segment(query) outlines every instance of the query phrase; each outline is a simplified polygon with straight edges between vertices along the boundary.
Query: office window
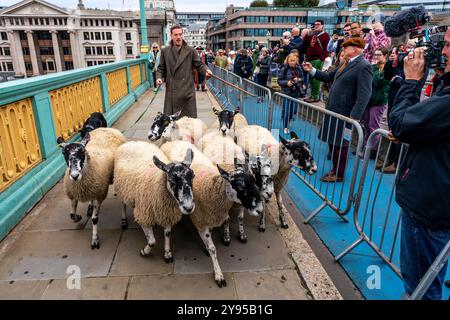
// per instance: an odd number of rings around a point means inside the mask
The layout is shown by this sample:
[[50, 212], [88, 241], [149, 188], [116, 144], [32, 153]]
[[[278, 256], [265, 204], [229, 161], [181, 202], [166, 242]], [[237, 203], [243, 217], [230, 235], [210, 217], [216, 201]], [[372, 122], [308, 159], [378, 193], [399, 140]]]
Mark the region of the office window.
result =
[[11, 55], [10, 50], [10, 48], [8, 47], [4, 47], [3, 49], [5, 57], [6, 56], [10, 56]]
[[41, 47], [40, 50], [40, 54], [43, 55], [53, 55], [54, 53], [53, 47]]
[[65, 61], [65, 69], [68, 70], [73, 70], [74, 68], [73, 61]]
[[111, 32], [106, 32], [106, 39], [108, 40], [112, 40], [112, 36]]
[[30, 51], [28, 47], [24, 47], [22, 48], [23, 54], [24, 55], [30, 55]]
[[99, 22], [96, 18], [95, 23], [95, 24], [98, 28], [99, 25]]
[[114, 54], [113, 51], [113, 47], [107, 47], [107, 51], [108, 55], [113, 55]]
[[84, 34], [84, 40], [90, 40], [89, 33], [90, 32], [86, 32], [82, 33]]
[[93, 65], [92, 61], [87, 61], [87, 66], [89, 67], [93, 66]]
[[7, 33], [6, 32], [2, 32], [0, 33], [1, 39], [2, 40], [8, 41], [6, 40], [8, 40], [7, 35]]
[[95, 40], [101, 40], [100, 32], [95, 32]]
[[27, 71], [32, 71], [32, 63], [28, 62], [25, 62], [25, 66]]
[[102, 18], [101, 22], [101, 26], [104, 26], [104, 20]]
[[126, 40], [129, 41], [131, 40], [131, 33], [128, 32], [124, 35], [126, 35]]
[[128, 46], [126, 47], [127, 51], [127, 55], [133, 55], [133, 48], [130, 46]]
[[115, 26], [115, 21], [113, 20], [111, 20], [111, 26], [115, 27], [113, 26]]
[[53, 71], [55, 70], [54, 63], [51, 61], [49, 61], [47, 62], [48, 68], [49, 71]]
[[109, 24], [109, 20], [106, 20], [106, 26], [109, 26], [110, 22]]
[[96, 47], [96, 51], [97, 55], [102, 55], [103, 53], [103, 48], [101, 47]]
[[105, 40], [105, 34], [103, 31], [101, 34], [102, 38], [102, 40]]
[[86, 55], [92, 55], [92, 52], [91, 47], [85, 47], [85, 51]]
[[71, 48], [69, 47], [63, 47], [63, 54], [65, 55], [69, 55], [73, 54], [71, 52]]

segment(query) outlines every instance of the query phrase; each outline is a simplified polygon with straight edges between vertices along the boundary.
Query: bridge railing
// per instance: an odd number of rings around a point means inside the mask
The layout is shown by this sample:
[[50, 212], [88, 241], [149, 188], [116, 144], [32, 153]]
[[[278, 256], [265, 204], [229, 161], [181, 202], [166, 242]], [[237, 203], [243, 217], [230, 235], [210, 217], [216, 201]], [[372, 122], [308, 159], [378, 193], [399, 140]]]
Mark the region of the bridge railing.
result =
[[63, 160], [59, 155], [56, 139], [61, 136], [67, 140], [76, 139], [78, 131], [92, 112], [103, 112], [109, 124], [115, 122], [137, 99], [150, 85], [146, 59], [135, 59], [97, 66], [8, 82], [0, 84], [0, 239], [2, 239], [33, 205], [62, 177], [64, 170]]

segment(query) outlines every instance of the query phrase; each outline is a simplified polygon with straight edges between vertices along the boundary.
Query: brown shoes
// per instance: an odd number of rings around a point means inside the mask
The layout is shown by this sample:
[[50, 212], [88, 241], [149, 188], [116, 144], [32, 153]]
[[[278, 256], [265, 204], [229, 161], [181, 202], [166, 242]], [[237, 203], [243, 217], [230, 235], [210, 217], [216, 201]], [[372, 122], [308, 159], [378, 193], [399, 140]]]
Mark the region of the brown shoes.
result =
[[304, 100], [304, 101], [308, 103], [315, 103], [320, 101], [320, 99], [316, 99], [311, 97], [307, 98]]
[[384, 168], [382, 171], [384, 174], [395, 174], [396, 172], [396, 165], [397, 164], [393, 163], [392, 164]]
[[343, 177], [340, 177], [336, 176], [332, 171], [321, 178], [320, 181], [324, 182], [329, 183], [343, 182]]

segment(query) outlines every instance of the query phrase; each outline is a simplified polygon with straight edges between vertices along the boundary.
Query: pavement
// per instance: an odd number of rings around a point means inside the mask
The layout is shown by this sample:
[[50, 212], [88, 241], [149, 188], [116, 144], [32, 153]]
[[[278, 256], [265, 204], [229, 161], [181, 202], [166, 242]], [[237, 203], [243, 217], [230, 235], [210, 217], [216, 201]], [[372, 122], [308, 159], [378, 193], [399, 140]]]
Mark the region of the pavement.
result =
[[[263, 233], [257, 232], [258, 219], [246, 216], [245, 221], [248, 238], [248, 244], [241, 244], [237, 238], [237, 218], [233, 213], [231, 228], [233, 237], [230, 247], [225, 247], [221, 241], [222, 230], [214, 229], [213, 239], [217, 249], [219, 261], [228, 286], [220, 289], [215, 283], [210, 259], [204, 252], [204, 246], [198, 234], [188, 218], [184, 218], [173, 230], [172, 239], [174, 263], [166, 264], [163, 258], [163, 230], [158, 227], [155, 232], [156, 244], [150, 256], [142, 259], [138, 251], [147, 244], [143, 232], [133, 220], [132, 213], [128, 212], [130, 224], [128, 229], [123, 231], [120, 227], [121, 207], [112, 187], [102, 207], [99, 218], [99, 233], [101, 244], [100, 250], [91, 250], [90, 245], [92, 223], [86, 217], [87, 204], [79, 204], [78, 211], [84, 218], [78, 223], [73, 223], [69, 217], [70, 202], [63, 193], [63, 182], [59, 181], [0, 244], [0, 299], [43, 299], [47, 300], [80, 299], [133, 299], [190, 299], [269, 300], [342, 299], [339, 293], [290, 216], [288, 216], [289, 229], [280, 229], [276, 222], [276, 205], [273, 198], [268, 207], [267, 231]], [[147, 106], [154, 94], [153, 90], [149, 90], [112, 126], [121, 130], [129, 128], [125, 134], [128, 140], [147, 140], [149, 125], [157, 112], [163, 109], [164, 91], [159, 93], [149, 110], [139, 123], [130, 128]], [[210, 93], [197, 92], [198, 117], [211, 124], [214, 119], [211, 107], [217, 103]]]

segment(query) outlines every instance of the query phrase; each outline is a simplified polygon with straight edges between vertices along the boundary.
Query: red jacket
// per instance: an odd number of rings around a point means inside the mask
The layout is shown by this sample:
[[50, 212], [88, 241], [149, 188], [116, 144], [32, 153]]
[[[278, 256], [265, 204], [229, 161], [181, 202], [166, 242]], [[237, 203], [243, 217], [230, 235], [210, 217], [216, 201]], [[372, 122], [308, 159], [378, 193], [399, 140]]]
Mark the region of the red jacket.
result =
[[325, 32], [323, 32], [318, 35], [315, 34], [311, 35], [307, 35], [304, 40], [304, 46], [306, 46], [306, 61], [319, 60], [324, 61], [328, 56], [327, 46], [330, 40], [330, 36]]

